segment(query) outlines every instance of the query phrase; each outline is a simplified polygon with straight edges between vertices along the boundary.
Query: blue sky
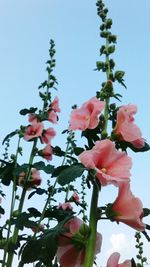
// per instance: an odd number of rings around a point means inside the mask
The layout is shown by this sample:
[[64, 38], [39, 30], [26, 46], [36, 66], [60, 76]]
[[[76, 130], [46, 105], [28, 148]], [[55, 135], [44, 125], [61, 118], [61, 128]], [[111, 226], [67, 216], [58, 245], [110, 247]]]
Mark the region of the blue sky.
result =
[[[57, 127], [58, 136], [55, 142], [62, 143], [61, 130], [67, 127], [70, 110], [72, 105], [76, 103], [80, 105], [95, 94], [104, 78], [103, 74], [93, 71], [96, 61], [99, 60], [99, 49], [103, 41], [99, 37], [99, 19], [96, 14], [95, 1], [89, 0], [78, 0], [74, 1], [68, 0], [2, 0], [0, 3], [0, 32], [1, 36], [0, 47], [0, 117], [1, 121], [0, 142], [5, 135], [15, 129], [21, 124], [26, 124], [26, 118], [22, 117], [17, 113], [24, 107], [36, 106], [40, 104], [39, 100], [37, 87], [46, 78], [45, 63], [48, 58], [49, 40], [51, 38], [55, 40], [57, 53], [56, 56], [57, 63], [55, 73], [58, 79], [58, 93], [61, 108], [60, 123]], [[144, 137], [150, 142], [149, 108], [150, 90], [150, 69], [149, 65], [150, 59], [150, 32], [149, 28], [150, 22], [150, 2], [147, 0], [140, 1], [132, 0], [121, 1], [117, 0], [113, 1], [107, 0], [105, 2], [109, 9], [109, 13], [113, 20], [113, 25], [112, 32], [118, 36], [118, 42], [115, 55], [116, 65], [118, 69], [125, 70], [126, 74], [125, 79], [128, 91], [118, 85], [115, 89], [123, 95], [123, 104], [133, 103], [138, 106], [138, 112], [136, 116], [136, 122], [140, 127]], [[132, 180], [132, 192], [141, 198], [144, 205], [148, 207], [149, 203], [149, 195], [150, 181], [148, 169], [150, 152], [140, 154], [129, 154], [133, 157]], [[111, 247], [109, 239], [112, 233], [121, 234], [123, 231], [128, 238], [132, 238], [133, 232], [125, 226], [113, 226], [113, 228], [106, 231], [106, 226], [103, 226], [105, 234], [103, 245], [103, 253]], [[108, 188], [102, 194], [103, 201], [107, 200], [107, 196], [112, 189]], [[123, 257], [131, 257], [131, 250], [126, 248], [127, 252]], [[148, 243], [144, 251], [148, 253]], [[104, 258], [100, 255], [99, 263]], [[150, 218], [148, 222], [150, 225]]]

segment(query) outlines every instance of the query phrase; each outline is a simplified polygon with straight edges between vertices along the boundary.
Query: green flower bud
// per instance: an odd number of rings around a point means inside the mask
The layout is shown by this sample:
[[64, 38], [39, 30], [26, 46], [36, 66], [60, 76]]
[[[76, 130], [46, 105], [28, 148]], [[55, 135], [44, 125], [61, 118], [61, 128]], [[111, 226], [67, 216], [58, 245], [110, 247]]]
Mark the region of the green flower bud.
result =
[[112, 24], [113, 24], [112, 19], [107, 19], [106, 24], [106, 28], [109, 29], [111, 28]]

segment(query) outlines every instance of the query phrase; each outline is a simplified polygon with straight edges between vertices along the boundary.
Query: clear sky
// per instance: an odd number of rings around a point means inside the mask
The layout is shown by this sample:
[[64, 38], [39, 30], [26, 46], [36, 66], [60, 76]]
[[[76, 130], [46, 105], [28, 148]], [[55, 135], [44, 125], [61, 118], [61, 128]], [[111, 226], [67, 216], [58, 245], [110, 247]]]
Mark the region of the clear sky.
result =
[[[56, 53], [57, 64], [55, 72], [59, 83], [58, 88], [58, 93], [61, 108], [60, 123], [57, 127], [58, 136], [56, 140], [61, 144], [62, 142], [60, 135], [61, 130], [67, 127], [70, 110], [72, 105], [76, 103], [79, 105], [92, 97], [99, 88], [103, 78], [103, 74], [93, 71], [96, 61], [99, 60], [99, 51], [100, 45], [104, 42], [99, 37], [99, 19], [96, 14], [95, 0], [25, 0], [0, 0], [0, 32], [1, 36], [0, 47], [0, 119], [1, 123], [0, 138], [0, 143], [6, 134], [17, 128], [21, 123], [25, 123], [26, 119], [18, 114], [19, 110], [25, 107], [36, 106], [40, 104], [39, 100], [37, 87], [46, 78], [45, 63], [48, 58], [49, 38], [55, 39], [57, 55]], [[138, 106], [138, 112], [136, 116], [136, 122], [140, 127], [144, 137], [150, 144], [149, 100], [150, 102], [150, 49], [150, 32], [149, 28], [150, 22], [150, 0], [139, 1], [133, 0], [106, 0], [105, 2], [109, 9], [109, 13], [113, 20], [113, 25], [112, 32], [118, 36], [118, 42], [115, 55], [116, 65], [118, 69], [125, 70], [126, 74], [125, 79], [127, 87], [127, 91], [118, 85], [116, 89], [123, 95], [123, 104], [133, 103]], [[132, 257], [131, 243], [132, 237], [134, 232], [126, 226], [118, 226], [113, 224], [111, 230], [111, 224], [99, 226], [99, 230], [104, 234], [102, 252], [98, 259], [99, 267], [103, 264], [106, 259], [104, 255], [107, 250], [111, 250], [114, 244], [118, 244], [123, 259]], [[133, 157], [132, 180], [132, 190], [134, 194], [142, 199], [144, 207], [150, 206], [149, 194], [150, 180], [148, 169], [149, 164], [150, 152], [141, 154], [129, 154]], [[102, 195], [103, 201], [107, 201], [108, 195], [112, 188], [107, 188]], [[150, 244], [146, 243], [145, 254], [149, 251]], [[150, 218], [148, 222], [150, 225]], [[110, 239], [113, 240], [111, 244]]]

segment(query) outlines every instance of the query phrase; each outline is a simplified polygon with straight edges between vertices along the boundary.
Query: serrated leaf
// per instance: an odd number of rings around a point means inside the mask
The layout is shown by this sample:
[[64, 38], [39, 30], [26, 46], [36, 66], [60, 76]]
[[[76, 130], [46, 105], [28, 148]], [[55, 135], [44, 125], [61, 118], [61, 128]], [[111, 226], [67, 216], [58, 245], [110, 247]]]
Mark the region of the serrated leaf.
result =
[[26, 115], [32, 113], [36, 113], [34, 112], [38, 109], [36, 108], [33, 107], [29, 108], [30, 109], [25, 108], [19, 111], [21, 112], [18, 112], [22, 115]]
[[18, 134], [18, 130], [16, 130], [12, 132], [7, 135], [6, 136], [3, 141], [2, 144], [2, 145], [9, 139], [17, 134]]
[[80, 177], [86, 168], [81, 164], [79, 162], [78, 164], [74, 164], [66, 168], [65, 170], [61, 171], [58, 177], [58, 183], [63, 186], [67, 184], [68, 184], [73, 181], [78, 177]]

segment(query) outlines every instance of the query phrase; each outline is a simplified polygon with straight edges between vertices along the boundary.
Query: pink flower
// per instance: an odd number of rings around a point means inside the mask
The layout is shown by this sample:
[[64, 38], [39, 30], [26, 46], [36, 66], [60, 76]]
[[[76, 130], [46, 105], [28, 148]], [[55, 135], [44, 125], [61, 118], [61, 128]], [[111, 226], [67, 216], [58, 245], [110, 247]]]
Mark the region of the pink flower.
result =
[[52, 160], [52, 152], [53, 154], [52, 147], [48, 144], [47, 144], [44, 149], [38, 151], [38, 154], [48, 161], [51, 160]]
[[[64, 225], [65, 230], [67, 231], [63, 234], [59, 236], [58, 243], [57, 257], [59, 262], [62, 267], [80, 267], [84, 260], [85, 251], [85, 247], [84, 243], [86, 244], [88, 236], [89, 230], [85, 230], [83, 234], [80, 230], [81, 225], [83, 225], [83, 223], [79, 218], [75, 217], [71, 219]], [[96, 243], [95, 254], [99, 253], [101, 248], [102, 237], [101, 234], [97, 233], [97, 238]], [[82, 239], [81, 241], [79, 240]]]
[[40, 137], [42, 133], [43, 129], [43, 124], [40, 122], [37, 122], [33, 123], [33, 124], [26, 127], [24, 134], [24, 139], [28, 141], [33, 139], [34, 138]]
[[45, 130], [44, 129], [41, 136], [40, 137], [42, 143], [48, 144], [51, 140], [56, 134], [56, 133], [53, 128], [49, 128]]
[[57, 123], [57, 115], [55, 111], [51, 110], [52, 111], [48, 111], [47, 116], [47, 120], [53, 123]]
[[138, 148], [142, 148], [144, 145], [144, 140], [142, 137], [142, 135], [140, 129], [134, 124], [134, 120], [133, 115], [136, 114], [137, 110], [137, 107], [134, 105], [128, 105], [120, 107], [117, 113], [117, 120], [116, 125], [114, 129], [114, 132], [117, 136], [118, 134], [118, 139], [121, 141], [125, 141], [130, 143], [134, 146]]
[[21, 186], [27, 186], [27, 189], [29, 189], [34, 186], [36, 187], [37, 186], [41, 184], [41, 180], [40, 173], [37, 169], [33, 168], [31, 170], [31, 174], [29, 179], [30, 180], [26, 181], [25, 182], [26, 174], [25, 172], [21, 172], [19, 175], [18, 180], [18, 184]]
[[61, 111], [59, 107], [59, 100], [57, 96], [56, 96], [52, 102], [50, 106], [51, 109], [55, 112], [60, 112]]
[[31, 124], [36, 123], [37, 123], [37, 119], [35, 115], [36, 114], [30, 113], [28, 116], [28, 120]]
[[130, 189], [130, 184], [128, 183], [120, 183], [119, 187], [119, 191], [118, 196], [115, 201], [112, 205], [111, 210], [112, 211], [114, 215], [113, 214], [112, 220], [116, 220], [115, 221], [124, 223], [128, 225], [138, 231], [144, 231], [146, 226], [142, 221], [143, 213], [143, 208], [141, 200], [133, 195]]
[[59, 209], [67, 210], [70, 209], [71, 211], [72, 208], [70, 203], [68, 202], [64, 202], [66, 203], [61, 204], [63, 203], [59, 203], [58, 208]]
[[107, 139], [106, 140], [98, 141], [96, 142], [94, 147], [90, 150], [82, 152], [79, 156], [79, 159], [83, 165], [89, 169], [94, 169], [96, 172], [96, 176], [100, 183], [104, 186], [110, 184], [118, 185], [118, 182], [123, 181], [128, 181], [130, 176], [130, 169], [132, 164], [131, 159], [131, 158], [127, 156], [125, 152], [118, 151], [115, 147], [114, 143]]
[[39, 225], [31, 228], [34, 233], [37, 233], [45, 231], [44, 230], [44, 225], [42, 224]]
[[104, 103], [103, 101], [99, 101], [95, 96], [88, 101], [83, 104], [80, 108], [75, 108], [77, 109], [72, 110], [70, 117], [69, 128], [69, 130], [80, 130], [93, 129], [97, 127], [99, 121], [98, 118], [99, 113], [101, 112], [104, 107]]
[[118, 264], [119, 258], [120, 258], [120, 254], [116, 252], [114, 252], [109, 258], [107, 262], [107, 266], [105, 267], [132, 267], [132, 265], [131, 260], [127, 260], [122, 263], [123, 264]]
[[75, 192], [74, 192], [70, 199], [70, 201], [72, 201], [76, 203], [80, 202], [79, 201], [79, 197], [77, 193]]

